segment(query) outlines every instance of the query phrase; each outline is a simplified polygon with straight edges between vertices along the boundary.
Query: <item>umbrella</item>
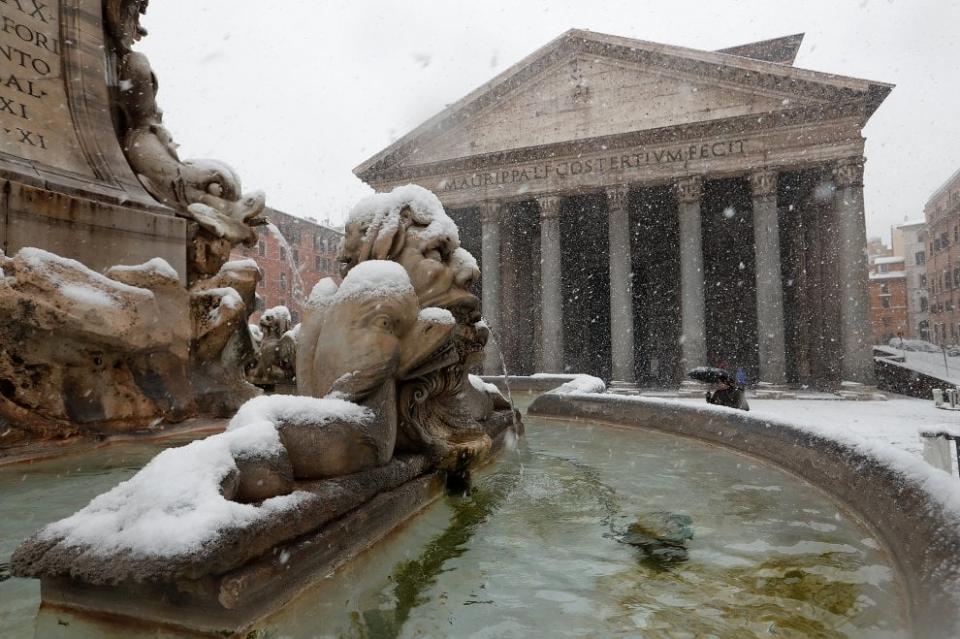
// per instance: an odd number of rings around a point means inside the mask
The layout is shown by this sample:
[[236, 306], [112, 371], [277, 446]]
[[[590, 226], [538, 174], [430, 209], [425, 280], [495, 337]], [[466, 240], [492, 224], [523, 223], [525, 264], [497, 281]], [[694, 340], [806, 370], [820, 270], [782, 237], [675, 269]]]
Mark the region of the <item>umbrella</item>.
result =
[[688, 376], [693, 379], [705, 383], [717, 383], [724, 382], [733, 385], [735, 384], [735, 380], [729, 372], [722, 368], [710, 367], [698, 367], [688, 371]]

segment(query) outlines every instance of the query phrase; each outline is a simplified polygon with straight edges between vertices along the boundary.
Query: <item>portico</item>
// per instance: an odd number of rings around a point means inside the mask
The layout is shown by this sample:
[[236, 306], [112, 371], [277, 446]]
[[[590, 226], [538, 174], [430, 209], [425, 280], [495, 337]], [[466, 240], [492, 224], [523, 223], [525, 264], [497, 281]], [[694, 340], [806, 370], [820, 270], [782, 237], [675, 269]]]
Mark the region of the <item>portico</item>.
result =
[[411, 181], [435, 191], [455, 218], [481, 218], [479, 238], [464, 232], [463, 244], [481, 258], [483, 313], [499, 337], [509, 369], [516, 372], [589, 372], [626, 385], [672, 385], [682, 380], [684, 370], [701, 365], [743, 367], [751, 381], [829, 385], [845, 380], [871, 383], [862, 187], [863, 126], [892, 86], [791, 67], [800, 39], [799, 35], [736, 48], [735, 52], [705, 52], [574, 30], [561, 36], [357, 168], [357, 174], [380, 191]]

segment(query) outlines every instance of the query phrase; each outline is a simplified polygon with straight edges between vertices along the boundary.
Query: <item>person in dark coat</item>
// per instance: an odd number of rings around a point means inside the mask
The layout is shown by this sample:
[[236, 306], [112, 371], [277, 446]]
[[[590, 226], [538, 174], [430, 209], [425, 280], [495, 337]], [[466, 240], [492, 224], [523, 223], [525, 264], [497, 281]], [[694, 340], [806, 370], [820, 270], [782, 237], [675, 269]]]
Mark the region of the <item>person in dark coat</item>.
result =
[[749, 411], [749, 406], [746, 400], [744, 388], [728, 379], [719, 380], [717, 390], [707, 393], [706, 400], [709, 403]]

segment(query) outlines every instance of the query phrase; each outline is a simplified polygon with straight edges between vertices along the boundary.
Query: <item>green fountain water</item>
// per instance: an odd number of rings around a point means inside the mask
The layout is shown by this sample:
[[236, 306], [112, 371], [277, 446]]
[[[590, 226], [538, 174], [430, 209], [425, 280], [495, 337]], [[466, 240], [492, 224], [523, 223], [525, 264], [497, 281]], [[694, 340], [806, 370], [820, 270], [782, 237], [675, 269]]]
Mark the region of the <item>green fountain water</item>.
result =
[[[890, 563], [875, 540], [820, 492], [782, 472], [726, 451], [660, 434], [595, 425], [541, 421], [527, 416], [527, 437], [477, 477], [470, 494], [445, 498], [254, 629], [252, 637], [403, 637], [426, 636], [489, 637], [569, 636], [716, 637], [906, 637], [900, 597]], [[147, 446], [122, 446], [64, 460], [0, 469], [2, 554], [40, 525], [69, 513], [143, 464], [157, 449]], [[691, 516], [694, 535], [684, 561], [657, 561], [622, 540], [622, 534], [637, 517], [663, 511]], [[39, 588], [34, 583], [12, 578], [0, 584], [0, 624], [15, 636], [33, 636]], [[104, 630], [89, 621], [53, 609], [39, 615], [37, 636], [96, 636]], [[119, 636], [157, 636], [157, 632], [127, 628]]]

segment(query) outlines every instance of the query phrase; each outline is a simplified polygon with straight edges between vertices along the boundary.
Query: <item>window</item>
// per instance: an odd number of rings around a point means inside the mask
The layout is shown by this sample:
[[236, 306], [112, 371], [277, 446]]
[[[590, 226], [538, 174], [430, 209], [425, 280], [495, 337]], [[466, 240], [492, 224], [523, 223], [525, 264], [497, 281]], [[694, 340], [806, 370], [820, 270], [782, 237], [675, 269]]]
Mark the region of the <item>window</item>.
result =
[[294, 311], [291, 311], [291, 320], [293, 324], [297, 324], [299, 321], [299, 316], [298, 312]]
[[287, 282], [287, 278], [285, 273], [281, 273], [280, 275], [279, 282], [279, 288], [282, 290], [286, 290]]
[[925, 251], [918, 251], [915, 255], [915, 261], [916, 265], [921, 265], [925, 264]]
[[313, 236], [313, 240], [314, 250], [318, 252], [325, 250], [324, 239], [320, 233], [315, 233]]
[[881, 297], [881, 304], [882, 308], [889, 309], [891, 305], [889, 296], [883, 296], [885, 297]]
[[299, 265], [299, 253], [298, 249], [293, 249], [292, 252], [292, 259], [294, 264]]
[[280, 249], [280, 259], [282, 260], [286, 260], [286, 252], [285, 247], [281, 246]]
[[919, 276], [920, 287], [922, 288], [926, 288], [927, 286], [927, 275], [924, 273], [920, 273]]
[[319, 272], [323, 272], [326, 270], [325, 263], [326, 259], [319, 255], [315, 257], [315, 271]]
[[928, 300], [926, 297], [921, 297], [919, 301], [920, 303], [920, 312], [927, 312], [929, 307]]
[[258, 251], [260, 256], [265, 256], [266, 252], [266, 248], [265, 243], [264, 241], [259, 241], [258, 244]]

